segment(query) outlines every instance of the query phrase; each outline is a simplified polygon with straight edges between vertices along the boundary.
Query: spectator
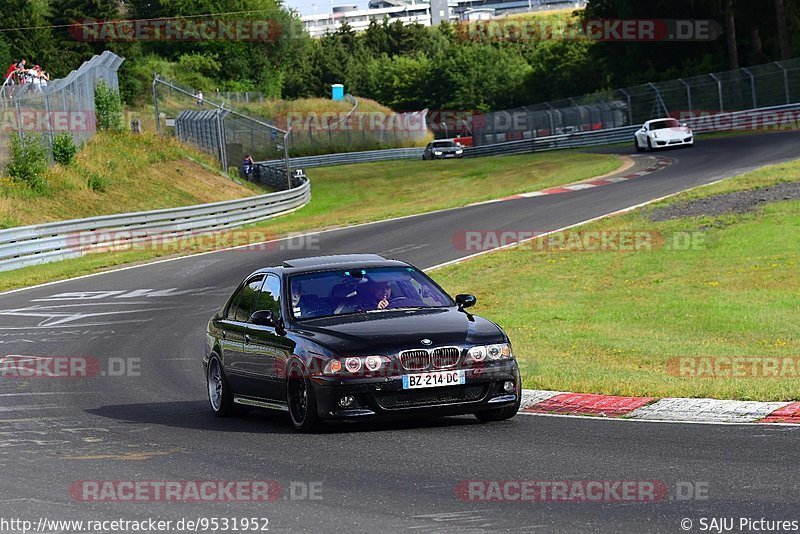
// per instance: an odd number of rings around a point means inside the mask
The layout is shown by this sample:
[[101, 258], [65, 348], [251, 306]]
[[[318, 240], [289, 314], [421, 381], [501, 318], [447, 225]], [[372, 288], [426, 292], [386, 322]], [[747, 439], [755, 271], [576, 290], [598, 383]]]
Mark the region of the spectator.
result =
[[30, 70], [33, 86], [36, 89], [40, 91], [42, 90], [42, 71], [40, 66], [36, 65], [33, 69]]
[[243, 172], [244, 176], [249, 178], [252, 173], [254, 165], [254, 160], [249, 154], [244, 157], [242, 167]]
[[198, 91], [196, 95], [196, 105], [202, 107], [204, 102], [204, 96], [202, 92], [203, 91]]
[[13, 75], [14, 75], [17, 69], [17, 66], [16, 61], [9, 66], [4, 76], [4, 82], [10, 78], [12, 79], [7, 83], [14, 83]]

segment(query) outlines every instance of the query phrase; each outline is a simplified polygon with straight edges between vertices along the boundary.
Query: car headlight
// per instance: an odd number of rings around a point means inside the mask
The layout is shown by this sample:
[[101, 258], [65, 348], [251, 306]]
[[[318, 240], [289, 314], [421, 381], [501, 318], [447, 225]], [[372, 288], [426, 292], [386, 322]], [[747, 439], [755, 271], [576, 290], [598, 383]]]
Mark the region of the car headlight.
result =
[[434, 154], [437, 155], [442, 155], [442, 151], [434, 151]]
[[470, 358], [474, 361], [481, 361], [485, 360], [487, 355], [485, 346], [476, 346], [469, 349], [468, 354]]
[[374, 373], [380, 370], [384, 367], [384, 363], [389, 360], [384, 357], [373, 355], [374, 356], [358, 357], [354, 356], [341, 358], [332, 359], [327, 362], [323, 371], [324, 375], [332, 376], [363, 375], [365, 370], [370, 373]]
[[651, 135], [654, 138], [658, 138], [658, 133], [656, 132], [652, 132]]
[[458, 149], [454, 152], [457, 154], [459, 154], [463, 153], [463, 149]]
[[362, 362], [360, 358], [354, 357], [350, 357], [345, 359], [344, 365], [346, 370], [351, 373], [356, 373], [360, 370], [362, 366]]
[[382, 363], [382, 359], [378, 356], [368, 356], [365, 360], [365, 364], [366, 368], [370, 371], [376, 371], [381, 368]]
[[510, 344], [505, 343], [495, 344], [470, 347], [468, 355], [471, 360], [476, 362], [480, 362], [488, 360], [493, 361], [512, 359], [513, 355]]

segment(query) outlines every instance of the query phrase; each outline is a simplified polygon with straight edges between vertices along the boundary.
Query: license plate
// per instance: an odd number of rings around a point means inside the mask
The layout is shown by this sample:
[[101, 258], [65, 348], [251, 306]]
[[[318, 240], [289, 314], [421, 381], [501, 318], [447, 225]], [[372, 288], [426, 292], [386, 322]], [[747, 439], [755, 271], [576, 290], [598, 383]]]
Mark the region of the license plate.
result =
[[442, 371], [407, 375], [403, 375], [403, 389], [411, 389], [458, 385], [465, 384], [465, 374], [464, 370], [455, 370], [453, 371]]

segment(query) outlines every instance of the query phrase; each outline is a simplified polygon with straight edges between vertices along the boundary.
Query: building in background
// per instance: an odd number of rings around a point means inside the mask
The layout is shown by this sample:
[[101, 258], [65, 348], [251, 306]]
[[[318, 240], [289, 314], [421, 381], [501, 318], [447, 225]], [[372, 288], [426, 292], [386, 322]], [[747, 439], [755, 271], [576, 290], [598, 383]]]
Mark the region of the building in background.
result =
[[345, 22], [356, 31], [364, 31], [371, 21], [382, 22], [385, 18], [392, 22], [399, 20], [404, 24], [418, 23], [426, 26], [437, 25], [445, 20], [450, 22], [482, 20], [492, 16], [565, 8], [583, 8], [588, 0], [431, 0], [427, 1], [405, 0], [370, 0], [367, 9], [359, 9], [355, 4], [334, 6], [331, 13], [301, 16], [304, 27], [312, 37], [319, 37], [327, 33], [333, 33]]

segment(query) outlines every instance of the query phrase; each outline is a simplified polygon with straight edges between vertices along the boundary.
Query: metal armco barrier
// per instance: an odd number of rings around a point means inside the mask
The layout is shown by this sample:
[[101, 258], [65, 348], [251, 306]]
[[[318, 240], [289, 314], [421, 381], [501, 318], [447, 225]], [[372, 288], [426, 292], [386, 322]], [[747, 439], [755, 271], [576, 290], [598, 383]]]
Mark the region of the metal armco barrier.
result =
[[[413, 148], [401, 148], [330, 154], [299, 157], [291, 158], [292, 167], [308, 168], [333, 165], [407, 159], [421, 159], [424, 147], [415, 147]], [[284, 160], [269, 160], [271, 161], [260, 162], [265, 165], [274, 166], [284, 165]]]
[[121, 249], [154, 238], [166, 240], [183, 236], [204, 234], [257, 222], [305, 205], [310, 199], [310, 182], [306, 179], [301, 185], [288, 190], [248, 198], [184, 207], [80, 219], [0, 230], [0, 271], [15, 269], [26, 266], [81, 256], [94, 250]]
[[[501, 143], [476, 147], [467, 147], [464, 153], [465, 157], [476, 157], [525, 153], [611, 144], [626, 142], [633, 142], [633, 135], [642, 125], [635, 125], [609, 129], [581, 132]], [[800, 113], [800, 103], [726, 113], [721, 113], [682, 120], [696, 133], [708, 133], [746, 128], [754, 123], [761, 127], [780, 126], [786, 122], [787, 113]], [[793, 121], [796, 127], [800, 125], [799, 121]]]
[[[633, 141], [633, 135], [642, 125], [631, 126], [526, 139], [473, 147], [465, 147], [464, 157], [479, 157], [528, 153], [580, 147], [599, 146]], [[756, 119], [761, 126], [779, 125], [785, 121], [785, 114], [791, 112], [800, 113], [800, 103], [718, 114], [683, 120], [696, 133], [706, 133], [735, 129], [737, 125], [746, 124], [749, 119]], [[421, 159], [423, 148], [392, 149], [291, 158], [292, 166], [296, 165], [306, 168], [323, 166], [403, 159]], [[276, 166], [283, 165], [284, 161], [274, 160], [261, 163], [267, 166]]]

